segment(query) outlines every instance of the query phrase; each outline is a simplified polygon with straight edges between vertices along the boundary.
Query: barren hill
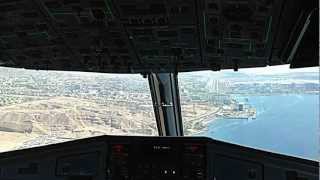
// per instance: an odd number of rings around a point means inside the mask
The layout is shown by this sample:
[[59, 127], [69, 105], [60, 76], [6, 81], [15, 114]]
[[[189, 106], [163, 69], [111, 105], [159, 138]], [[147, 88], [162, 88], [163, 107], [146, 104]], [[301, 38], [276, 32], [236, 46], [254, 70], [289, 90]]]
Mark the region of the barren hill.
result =
[[[101, 105], [86, 99], [80, 99], [69, 97], [56, 97], [48, 100], [39, 100], [8, 106], [0, 107], [0, 142], [10, 141], [10, 147], [16, 142], [17, 146], [21, 147], [21, 142], [28, 143], [28, 147], [31, 146], [44, 145], [38, 142], [33, 142], [41, 139], [38, 137], [48, 137], [64, 141], [67, 139], [75, 139], [105, 134], [115, 134], [119, 135], [132, 134], [138, 135], [147, 134], [152, 135], [156, 133], [155, 122], [150, 118], [141, 112], [137, 111], [134, 113], [129, 110], [133, 108], [122, 106], [110, 103], [106, 105]], [[55, 143], [54, 140], [42, 140], [46, 144]], [[9, 150], [0, 146], [0, 151]]]

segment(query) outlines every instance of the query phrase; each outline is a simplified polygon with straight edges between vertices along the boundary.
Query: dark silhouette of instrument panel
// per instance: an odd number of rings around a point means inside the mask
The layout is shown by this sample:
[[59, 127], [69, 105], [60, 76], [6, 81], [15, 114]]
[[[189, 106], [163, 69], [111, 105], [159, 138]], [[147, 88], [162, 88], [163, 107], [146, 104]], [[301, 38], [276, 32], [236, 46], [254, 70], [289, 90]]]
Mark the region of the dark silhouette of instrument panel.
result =
[[4, 153], [0, 153], [0, 180], [71, 180], [161, 180], [165, 179], [172, 180], [231, 180], [235, 179], [240, 180], [317, 180], [319, 177], [319, 163], [314, 161], [301, 159], [252, 149], [200, 137], [135, 137], [103, 136], [35, 148]]
[[164, 0], [154, 1], [145, 0], [131, 1], [120, 0], [115, 2], [119, 11], [120, 21], [126, 26], [129, 35], [132, 39], [138, 55], [143, 64], [149, 64], [153, 66], [161, 65], [159, 67], [164, 69], [169, 67], [169, 70], [171, 65], [177, 65], [170, 68], [179, 68], [178, 66], [184, 63], [197, 64], [201, 64], [199, 37], [199, 33], [196, 4], [196, 1], [192, 0], [184, 0], [168, 1]]
[[[0, 3], [0, 65], [4, 66], [37, 69], [65, 70], [84, 71], [130, 73], [186, 71], [202, 69], [218, 70], [223, 69], [233, 69], [281, 64], [286, 62], [280, 57], [272, 53], [272, 43], [276, 32], [282, 5], [283, 1], [263, 0], [244, 0], [238, 1], [228, 0], [116, 0], [3, 0]], [[287, 39], [282, 36], [283, 42]], [[294, 21], [288, 17], [289, 22]]]
[[208, 62], [217, 63], [221, 65], [223, 69], [229, 69], [235, 66], [243, 67], [250, 66], [250, 64], [254, 64], [257, 66], [266, 66], [269, 56], [271, 45], [271, 33], [272, 19], [270, 15], [277, 14], [274, 11], [273, 6], [275, 2], [271, 1], [227, 1], [207, 0], [205, 6], [205, 49], [206, 59]]

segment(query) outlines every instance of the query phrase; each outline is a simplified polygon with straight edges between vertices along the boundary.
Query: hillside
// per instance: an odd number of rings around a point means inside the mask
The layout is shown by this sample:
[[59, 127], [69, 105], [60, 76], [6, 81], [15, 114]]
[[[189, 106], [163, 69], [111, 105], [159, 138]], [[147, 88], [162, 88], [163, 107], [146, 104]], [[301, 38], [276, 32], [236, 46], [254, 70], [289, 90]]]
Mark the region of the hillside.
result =
[[26, 147], [32, 147], [40, 145], [48, 144], [75, 139], [106, 134], [110, 135], [114, 134], [121, 135], [129, 134], [142, 135], [152, 135], [156, 133], [156, 126], [152, 118], [139, 112], [131, 113], [130, 107], [117, 105], [110, 103], [107, 105], [101, 105], [85, 99], [80, 99], [69, 97], [57, 97], [47, 100], [38, 100], [15, 105], [0, 107], [0, 136], [0, 143], [1, 141], [0, 151], [4, 151]]

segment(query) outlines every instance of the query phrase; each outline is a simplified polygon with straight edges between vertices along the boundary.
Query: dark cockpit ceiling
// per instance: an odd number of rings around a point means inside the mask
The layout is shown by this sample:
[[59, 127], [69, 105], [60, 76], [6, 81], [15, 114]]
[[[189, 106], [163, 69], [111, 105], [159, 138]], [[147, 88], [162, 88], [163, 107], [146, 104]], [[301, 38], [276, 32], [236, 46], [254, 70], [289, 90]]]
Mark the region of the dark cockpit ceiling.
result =
[[0, 0], [0, 66], [14, 67], [32, 69], [124, 73], [173, 72], [201, 70], [210, 70], [233, 69], [256, 67], [262, 67], [270, 65], [291, 64], [292, 68], [299, 67], [318, 66], [318, 45], [319, 33], [318, 0], [302, 1], [298, 0], [166, 0]]

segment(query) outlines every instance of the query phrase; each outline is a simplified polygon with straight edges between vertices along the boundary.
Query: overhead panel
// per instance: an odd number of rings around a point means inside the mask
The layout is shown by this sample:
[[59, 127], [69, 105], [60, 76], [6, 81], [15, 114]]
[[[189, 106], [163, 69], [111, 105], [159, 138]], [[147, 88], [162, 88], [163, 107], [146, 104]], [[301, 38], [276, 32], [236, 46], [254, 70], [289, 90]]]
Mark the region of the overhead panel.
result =
[[0, 28], [1, 56], [0, 62], [6, 66], [21, 67], [33, 69], [67, 70], [82, 71], [110, 72], [110, 71], [125, 72], [130, 71], [130, 66], [139, 64], [134, 51], [130, 45], [124, 29], [117, 19], [113, 17], [113, 13], [109, 4], [103, 0], [66, 0], [62, 1], [50, 0], [43, 0], [25, 1], [21, 0], [16, 2], [10, 1], [0, 3], [0, 8], [4, 9], [0, 14], [1, 18], [0, 21], [2, 28]]
[[104, 72], [114, 68], [120, 71], [127, 71], [127, 69], [120, 69], [124, 67], [128, 67], [136, 62], [137, 60], [132, 49], [129, 45], [128, 38], [121, 24], [113, 17], [113, 13], [109, 4], [103, 0], [83, 0], [85, 1], [71, 0], [67, 1], [43, 0], [44, 7], [54, 23], [56, 28], [62, 35], [66, 43], [72, 50], [77, 59], [78, 63], [77, 63], [79, 70], [94, 71]]
[[[160, 0], [0, 0], [0, 66], [28, 68], [33, 69], [79, 71], [119, 73], [131, 73], [174, 72], [202, 70], [210, 70], [233, 69], [283, 64], [288, 63], [285, 54], [291, 50], [289, 45], [297, 39], [288, 32], [296, 23], [301, 12], [307, 13], [314, 6], [308, 1], [307, 5], [301, 7], [291, 2], [289, 7], [283, 0]], [[309, 47], [312, 40], [303, 46]], [[303, 57], [298, 59], [309, 59]]]
[[[56, 49], [64, 58], [68, 58], [72, 55], [67, 51], [58, 35], [50, 28], [50, 26], [34, 4], [27, 1], [19, 0], [21, 1], [1, 1], [0, 6], [0, 47], [1, 45], [0, 54], [1, 57], [0, 64], [10, 66], [32, 68], [44, 68], [45, 64], [49, 64], [46, 61], [53, 57], [51, 55]], [[39, 61], [43, 62], [40, 65]]]
[[205, 55], [207, 63], [220, 65], [222, 69], [238, 68], [243, 67], [251, 67], [253, 63], [256, 66], [266, 66], [269, 55], [271, 34], [272, 16], [273, 0], [242, 0], [238, 1], [230, 0], [205, 0], [204, 10], [205, 12], [204, 16], [205, 30]]
[[201, 65], [201, 61], [199, 41], [200, 41], [199, 34], [196, 4], [196, 1], [192, 0], [176, 0], [172, 1], [162, 0], [153, 1], [147, 0], [115, 0], [114, 2], [119, 12], [119, 16], [121, 23], [125, 26], [141, 61], [146, 66], [162, 68], [178, 68], [181, 66], [197, 66]]

